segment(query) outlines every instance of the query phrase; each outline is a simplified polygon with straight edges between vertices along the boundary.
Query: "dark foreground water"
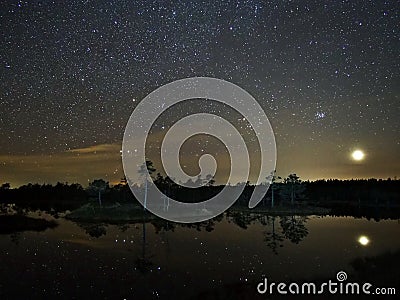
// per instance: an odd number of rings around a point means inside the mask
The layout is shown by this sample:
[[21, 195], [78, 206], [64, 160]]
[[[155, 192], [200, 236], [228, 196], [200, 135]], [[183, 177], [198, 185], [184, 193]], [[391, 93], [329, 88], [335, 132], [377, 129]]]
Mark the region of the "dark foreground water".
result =
[[[236, 213], [227, 215], [201, 226], [182, 226], [164, 221], [145, 223], [114, 225], [100, 224], [78, 224], [61, 218], [57, 219], [58, 227], [40, 232], [27, 231], [0, 235], [0, 299], [28, 299], [37, 298], [60, 299], [236, 299], [252, 299], [256, 296], [262, 299], [271, 299], [271, 294], [258, 295], [256, 287], [265, 277], [270, 282], [298, 282], [307, 281], [322, 282], [330, 279], [337, 281], [336, 276], [339, 271], [347, 272], [347, 280], [342, 282], [370, 282], [375, 287], [395, 287], [397, 295], [389, 297], [396, 300], [400, 291], [400, 224], [398, 220], [385, 220], [377, 221], [347, 217], [336, 217], [298, 216], [276, 217]], [[286, 295], [286, 299], [293, 299], [294, 295]], [[334, 295], [340, 300], [344, 296]]]

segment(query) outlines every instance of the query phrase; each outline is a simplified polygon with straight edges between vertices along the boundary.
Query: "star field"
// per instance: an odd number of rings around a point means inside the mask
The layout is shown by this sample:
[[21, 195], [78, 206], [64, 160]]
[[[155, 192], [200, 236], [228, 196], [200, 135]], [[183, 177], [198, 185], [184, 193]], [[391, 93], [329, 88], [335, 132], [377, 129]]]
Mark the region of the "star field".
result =
[[[20, 162], [22, 156], [29, 162], [78, 153], [73, 149], [86, 149], [97, 145], [120, 144], [126, 123], [136, 104], [152, 90], [171, 81], [192, 76], [208, 76], [228, 80], [244, 88], [256, 98], [265, 111], [275, 131], [278, 147], [278, 171], [285, 173], [294, 171], [306, 178], [331, 177], [386, 177], [399, 175], [398, 153], [400, 149], [399, 130], [399, 8], [399, 1], [274, 1], [240, 0], [236, 1], [66, 1], [5, 1], [0, 12], [0, 75], [2, 79], [0, 85], [0, 156], [5, 172], [3, 180], [21, 183], [28, 180], [63, 180], [50, 172], [19, 176], [25, 171]], [[103, 165], [91, 173], [71, 176], [70, 180], [85, 181], [88, 176], [107, 177], [114, 180], [121, 176], [118, 150], [103, 157], [115, 159], [108, 171]], [[354, 169], [345, 156], [355, 147], [364, 147], [370, 161]], [[70, 173], [83, 173], [74, 169]]]

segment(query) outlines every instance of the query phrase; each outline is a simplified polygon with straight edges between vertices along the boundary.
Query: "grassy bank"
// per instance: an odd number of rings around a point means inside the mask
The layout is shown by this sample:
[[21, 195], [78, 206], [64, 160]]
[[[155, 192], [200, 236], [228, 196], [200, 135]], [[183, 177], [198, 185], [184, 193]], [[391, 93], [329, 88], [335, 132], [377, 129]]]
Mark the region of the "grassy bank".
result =
[[76, 221], [93, 222], [106, 222], [110, 223], [117, 222], [130, 221], [135, 222], [145, 220], [152, 220], [157, 218], [156, 216], [148, 212], [143, 210], [143, 207], [136, 204], [113, 205], [100, 207], [99, 205], [95, 204], [88, 203], [66, 215], [65, 218]]

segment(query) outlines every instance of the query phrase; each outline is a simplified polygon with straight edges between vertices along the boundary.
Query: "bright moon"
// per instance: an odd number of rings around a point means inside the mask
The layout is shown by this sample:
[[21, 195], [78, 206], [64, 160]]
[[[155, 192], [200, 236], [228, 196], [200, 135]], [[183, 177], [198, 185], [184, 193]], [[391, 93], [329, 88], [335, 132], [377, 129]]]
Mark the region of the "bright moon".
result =
[[355, 150], [352, 154], [352, 158], [357, 161], [359, 161], [363, 159], [365, 155], [363, 152], [364, 151], [359, 150]]
[[364, 236], [360, 236], [358, 240], [359, 243], [363, 246], [364, 246], [368, 245], [370, 241], [368, 237]]

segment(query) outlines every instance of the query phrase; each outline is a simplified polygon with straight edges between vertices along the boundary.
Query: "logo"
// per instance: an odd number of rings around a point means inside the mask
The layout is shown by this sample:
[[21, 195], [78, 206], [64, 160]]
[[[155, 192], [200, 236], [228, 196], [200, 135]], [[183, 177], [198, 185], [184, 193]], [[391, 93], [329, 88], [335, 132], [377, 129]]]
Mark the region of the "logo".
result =
[[330, 280], [320, 283], [309, 282], [299, 283], [293, 282], [289, 283], [281, 282], [268, 282], [268, 278], [264, 278], [257, 286], [257, 292], [260, 294], [279, 294], [283, 295], [290, 294], [294, 295], [325, 294], [354, 295], [396, 295], [396, 288], [392, 287], [375, 287], [370, 283], [366, 282], [362, 283], [352, 282], [345, 282], [347, 279], [347, 273], [343, 271], [339, 271], [336, 275], [337, 282]]
[[[218, 194], [204, 201], [195, 203], [186, 203], [175, 200], [166, 195], [155, 185], [146, 165], [146, 143], [153, 125], [160, 116], [168, 109], [173, 110], [175, 105], [186, 100], [201, 99], [216, 101], [235, 110], [250, 124], [259, 145], [260, 159], [259, 170], [254, 190], [249, 200], [249, 208], [255, 207], [264, 197], [269, 187], [271, 175], [275, 169], [276, 159], [276, 147], [274, 134], [270, 123], [264, 111], [259, 104], [248, 92], [236, 85], [220, 79], [204, 77], [193, 77], [172, 82], [158, 88], [145, 97], [133, 111], [125, 128], [122, 147], [122, 159], [124, 172], [131, 190], [138, 201], [148, 210], [158, 216], [167, 220], [184, 223], [200, 222], [213, 218], [226, 210], [237, 200], [244, 190], [244, 185], [225, 185]], [[181, 182], [195, 182], [196, 176], [190, 176], [184, 172], [180, 164], [179, 153], [184, 142], [195, 135], [202, 134], [213, 136], [219, 140], [228, 151], [230, 158], [230, 170], [228, 182], [232, 182], [233, 177], [237, 182], [245, 182], [249, 181], [251, 154], [243, 138], [235, 126], [221, 116], [211, 113], [195, 113], [179, 120], [170, 127], [163, 140], [160, 151], [162, 165], [165, 172], [170, 178], [180, 178], [179, 185], [191, 188], [197, 188], [205, 184], [204, 182], [196, 185], [187, 185]], [[209, 154], [205, 154], [199, 157], [198, 163], [202, 173], [214, 176], [218, 167], [215, 158]], [[142, 182], [137, 185], [138, 180]]]

